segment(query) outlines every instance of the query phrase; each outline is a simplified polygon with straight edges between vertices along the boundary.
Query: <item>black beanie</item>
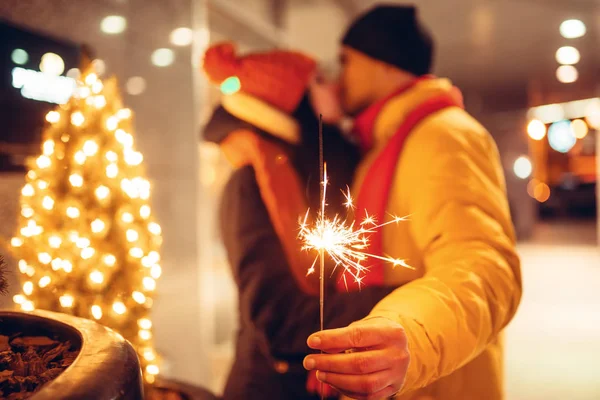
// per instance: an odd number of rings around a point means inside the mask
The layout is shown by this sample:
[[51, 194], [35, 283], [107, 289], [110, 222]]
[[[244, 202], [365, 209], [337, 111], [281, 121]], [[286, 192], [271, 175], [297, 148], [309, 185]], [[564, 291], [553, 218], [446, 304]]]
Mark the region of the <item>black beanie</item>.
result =
[[342, 43], [373, 58], [387, 63], [418, 76], [424, 75], [431, 72], [434, 46], [432, 37], [417, 18], [417, 9], [413, 6], [379, 5], [360, 16], [350, 27], [343, 38]]

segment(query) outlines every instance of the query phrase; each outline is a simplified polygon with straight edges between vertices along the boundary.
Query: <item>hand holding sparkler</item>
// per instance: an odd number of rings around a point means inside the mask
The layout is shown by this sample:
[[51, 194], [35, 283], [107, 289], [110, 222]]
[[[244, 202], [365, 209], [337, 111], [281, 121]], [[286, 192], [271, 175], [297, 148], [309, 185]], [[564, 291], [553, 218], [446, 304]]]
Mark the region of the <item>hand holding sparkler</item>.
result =
[[317, 377], [322, 383], [329, 384], [342, 393], [354, 399], [377, 399], [389, 398], [398, 392], [403, 386], [410, 361], [407, 337], [402, 325], [383, 317], [376, 317], [362, 320], [352, 324], [348, 327], [318, 332], [308, 338], [308, 346], [330, 354], [315, 354], [307, 356], [304, 361], [305, 368], [309, 370], [317, 370]]

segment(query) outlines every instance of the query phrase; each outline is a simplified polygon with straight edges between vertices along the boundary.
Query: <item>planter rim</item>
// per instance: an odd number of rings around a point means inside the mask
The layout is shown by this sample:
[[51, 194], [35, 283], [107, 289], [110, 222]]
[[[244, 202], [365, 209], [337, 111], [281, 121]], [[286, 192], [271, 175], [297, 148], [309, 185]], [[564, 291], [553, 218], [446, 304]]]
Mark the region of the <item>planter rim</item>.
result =
[[37, 310], [29, 312], [7, 311], [0, 311], [0, 318], [25, 318], [37, 320], [41, 323], [50, 323], [63, 325], [66, 329], [76, 332], [81, 338], [81, 345], [80, 352], [74, 362], [55, 379], [45, 384], [43, 388], [30, 397], [31, 400], [69, 400], [84, 399], [91, 400], [124, 399], [141, 399], [142, 387], [141, 369], [136, 353], [131, 344], [116, 332], [93, 321], [69, 315], [42, 310]]

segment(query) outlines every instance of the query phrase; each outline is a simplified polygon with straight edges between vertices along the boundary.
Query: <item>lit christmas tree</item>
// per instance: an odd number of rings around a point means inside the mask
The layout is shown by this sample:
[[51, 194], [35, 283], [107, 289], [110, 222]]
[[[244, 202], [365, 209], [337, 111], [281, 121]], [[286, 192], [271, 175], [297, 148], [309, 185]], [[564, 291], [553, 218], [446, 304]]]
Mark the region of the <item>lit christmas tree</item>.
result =
[[153, 220], [149, 204], [150, 184], [144, 177], [143, 156], [134, 149], [131, 110], [123, 108], [115, 78], [107, 80], [105, 84], [92, 72], [83, 75], [68, 103], [46, 114], [47, 126], [43, 133], [42, 155], [29, 162], [29, 171], [21, 195], [21, 211], [17, 233], [11, 240], [11, 248], [22, 276], [22, 293], [13, 297], [25, 312], [36, 308], [66, 313], [94, 320], [117, 331], [132, 343], [138, 351], [146, 380], [152, 382], [158, 372], [157, 357], [152, 344], [152, 324], [149, 315], [157, 280], [161, 274], [159, 249], [162, 241], [160, 226]]

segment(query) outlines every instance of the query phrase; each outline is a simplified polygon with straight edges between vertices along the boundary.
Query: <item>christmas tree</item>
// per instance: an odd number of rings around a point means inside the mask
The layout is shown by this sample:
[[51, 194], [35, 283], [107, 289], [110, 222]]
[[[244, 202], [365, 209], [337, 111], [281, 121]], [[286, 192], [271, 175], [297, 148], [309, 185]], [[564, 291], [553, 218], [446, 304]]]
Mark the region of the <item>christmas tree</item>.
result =
[[22, 279], [22, 293], [14, 296], [14, 300], [25, 312], [37, 308], [70, 314], [94, 320], [115, 330], [131, 342], [138, 351], [146, 380], [152, 382], [158, 372], [157, 359], [152, 343], [152, 324], [149, 315], [157, 280], [161, 274], [160, 260], [161, 228], [153, 219], [149, 204], [150, 184], [145, 177], [142, 154], [134, 149], [132, 130], [132, 112], [122, 106], [116, 80], [112, 78], [103, 83], [94, 72], [81, 75], [70, 101], [46, 115], [47, 125], [43, 133], [41, 155], [28, 163], [29, 169], [20, 199], [21, 209], [17, 233], [11, 240], [11, 250], [17, 260]]

